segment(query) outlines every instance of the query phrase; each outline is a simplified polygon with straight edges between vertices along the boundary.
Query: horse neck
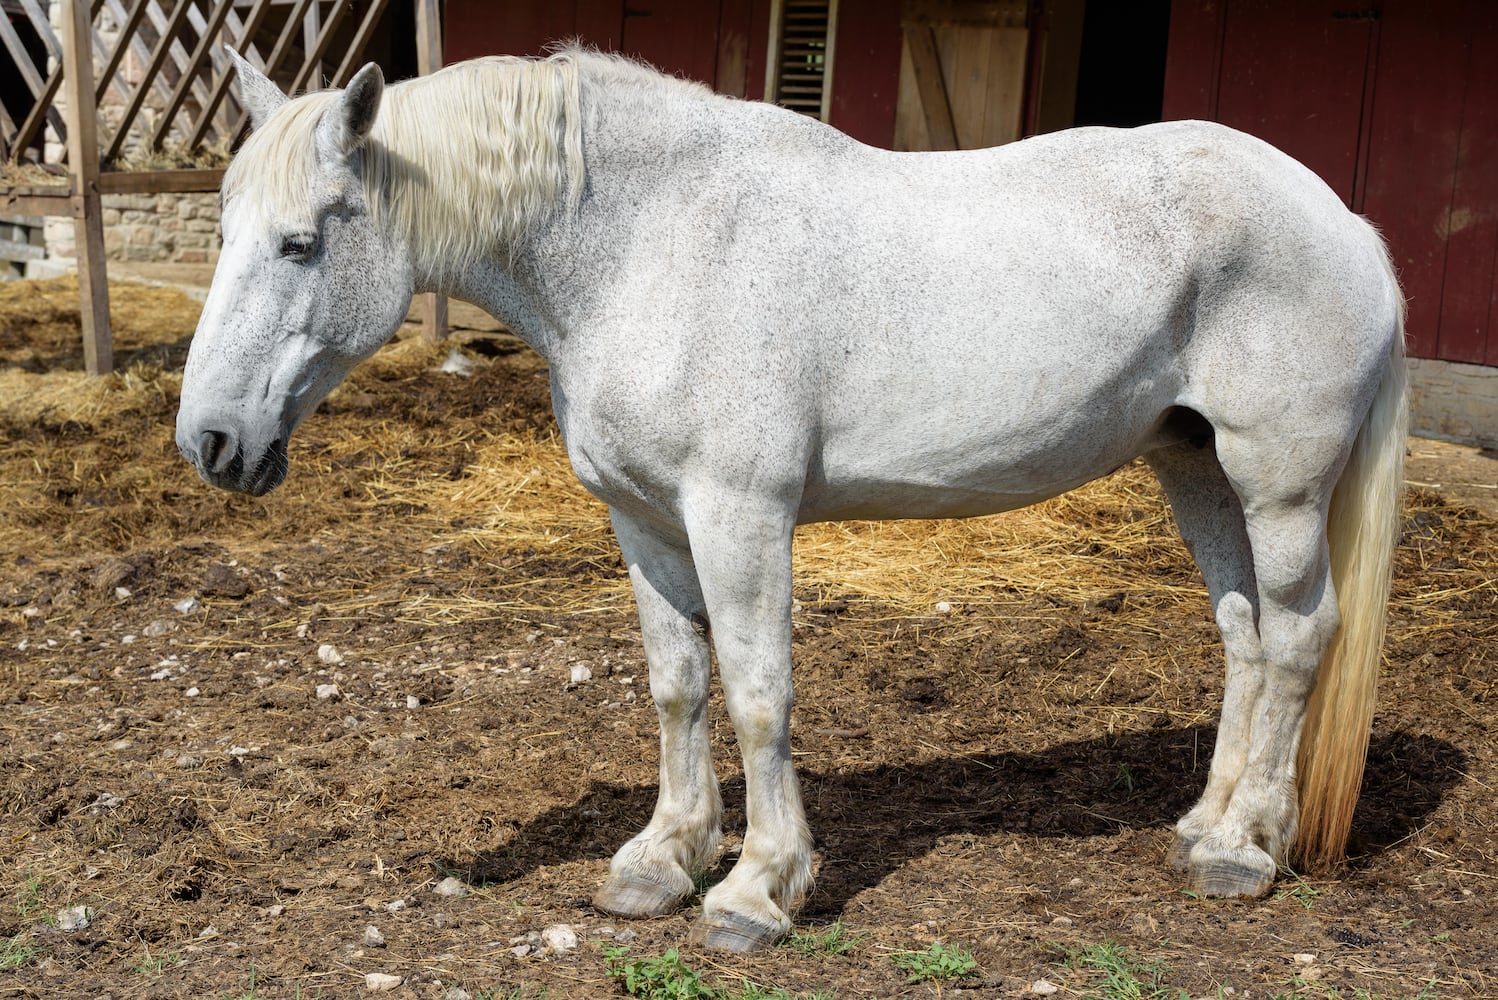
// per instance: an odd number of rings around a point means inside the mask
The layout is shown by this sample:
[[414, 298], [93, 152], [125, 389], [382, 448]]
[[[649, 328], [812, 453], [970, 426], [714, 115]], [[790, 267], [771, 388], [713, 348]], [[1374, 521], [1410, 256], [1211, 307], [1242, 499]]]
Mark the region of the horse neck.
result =
[[[586, 151], [586, 175], [569, 163], [564, 186], [558, 196], [524, 228], [507, 235], [485, 254], [445, 276], [443, 290], [476, 303], [500, 319], [554, 364], [562, 360], [564, 341], [574, 345], [597, 329], [596, 312], [629, 265], [639, 226], [651, 224], [651, 212], [675, 194], [691, 188], [683, 177], [698, 171], [717, 143], [705, 141], [702, 133], [713, 128], [711, 112], [689, 86], [598, 57], [584, 57], [577, 110], [579, 148]], [[581, 196], [574, 205], [569, 198], [574, 192]]]

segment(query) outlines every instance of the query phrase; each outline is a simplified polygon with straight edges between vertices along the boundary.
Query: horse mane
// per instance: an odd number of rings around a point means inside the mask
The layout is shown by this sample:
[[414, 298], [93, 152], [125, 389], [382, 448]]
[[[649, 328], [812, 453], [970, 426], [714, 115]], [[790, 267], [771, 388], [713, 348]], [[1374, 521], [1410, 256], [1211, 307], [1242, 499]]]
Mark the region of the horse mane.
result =
[[[586, 174], [582, 144], [583, 90], [662, 87], [684, 94], [711, 95], [706, 87], [666, 76], [626, 58], [594, 52], [572, 44], [545, 58], [488, 57], [455, 64], [434, 74], [387, 86], [372, 132], [360, 152], [359, 165], [367, 202], [377, 221], [405, 237], [418, 264], [433, 272], [459, 270], [513, 244], [563, 208], [575, 215], [585, 190]], [[247, 139], [228, 169], [223, 184], [224, 199], [251, 196], [260, 210], [310, 228], [316, 222], [316, 127], [322, 115], [337, 99], [339, 91], [321, 91], [286, 103]]]

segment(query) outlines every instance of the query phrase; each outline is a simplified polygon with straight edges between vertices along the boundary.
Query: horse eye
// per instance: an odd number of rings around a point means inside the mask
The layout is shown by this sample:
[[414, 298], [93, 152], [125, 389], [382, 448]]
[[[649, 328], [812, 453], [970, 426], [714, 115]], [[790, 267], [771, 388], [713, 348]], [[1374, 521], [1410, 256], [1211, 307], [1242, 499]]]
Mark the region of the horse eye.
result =
[[315, 254], [317, 249], [317, 237], [305, 235], [286, 236], [281, 243], [280, 254], [283, 258], [298, 260], [306, 260]]

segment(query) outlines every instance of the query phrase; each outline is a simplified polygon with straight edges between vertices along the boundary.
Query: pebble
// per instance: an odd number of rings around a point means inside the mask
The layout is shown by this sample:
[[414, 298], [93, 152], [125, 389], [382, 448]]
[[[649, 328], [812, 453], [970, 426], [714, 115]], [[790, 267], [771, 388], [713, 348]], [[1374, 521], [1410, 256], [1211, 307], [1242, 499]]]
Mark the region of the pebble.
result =
[[272, 904], [266, 911], [268, 916], [273, 917], [280, 917], [285, 911], [285, 906], [281, 904]]
[[365, 988], [367, 992], [385, 992], [393, 990], [402, 985], [403, 981], [402, 977], [384, 973], [372, 972], [365, 975]]
[[345, 658], [336, 647], [331, 644], [324, 643], [319, 646], [317, 650], [318, 659], [325, 664], [334, 665], [340, 665], [345, 662]]
[[454, 986], [447, 989], [442, 995], [441, 1000], [472, 1000], [471, 994], [459, 986]]
[[570, 671], [570, 683], [574, 685], [580, 685], [592, 679], [593, 674], [589, 666], [579, 663], [571, 666]]
[[175, 628], [175, 624], [164, 620], [155, 620], [142, 629], [142, 634], [148, 637], [158, 637], [167, 633]]
[[189, 614], [200, 610], [202, 606], [200, 601], [197, 598], [189, 596], [178, 601], [173, 604], [174, 610], [183, 615]]
[[363, 938], [363, 943], [365, 947], [372, 948], [382, 948], [386, 946], [386, 941], [385, 937], [378, 927], [371, 925], [367, 925], [364, 931]]
[[185, 697], [192, 698], [200, 696], [201, 692], [198, 687], [194, 686], [187, 689], [184, 693]]
[[318, 700], [325, 701], [335, 699], [340, 695], [339, 687], [335, 684], [330, 683], [317, 685], [315, 689], [315, 693]]
[[1315, 963], [1317, 957], [1313, 954], [1307, 953], [1298, 953], [1292, 956], [1295, 963], [1301, 965], [1310, 965]]
[[532, 946], [528, 944], [520, 944], [509, 949], [510, 953], [517, 958], [522, 958], [528, 955], [534, 950]]
[[1063, 916], [1056, 916], [1051, 922], [1052, 926], [1060, 928], [1069, 928], [1073, 926], [1074, 922], [1071, 917]]
[[540, 934], [546, 947], [553, 953], [562, 953], [574, 950], [578, 947], [578, 937], [573, 928], [567, 924], [556, 924], [546, 927]]
[[121, 586], [114, 588], [114, 596], [116, 600], [122, 602], [130, 599], [133, 595], [131, 589]]
[[62, 909], [55, 914], [56, 925], [59, 930], [66, 932], [73, 932], [87, 928], [90, 924], [94, 912], [84, 904]]
[[1051, 995], [1059, 992], [1059, 988], [1056, 984], [1044, 979], [1034, 981], [1030, 988], [1030, 992], [1039, 995]]
[[614, 940], [620, 944], [628, 944], [633, 941], [638, 937], [638, 932], [632, 928], [625, 928], [618, 931], [614, 936]]
[[189, 753], [183, 753], [176, 758], [175, 765], [178, 769], [189, 770], [196, 769], [202, 765], [203, 761], [200, 755]]
[[952, 614], [953, 608], [952, 604], [946, 601], [940, 601], [935, 604], [934, 609], [937, 614], [944, 615]]
[[465, 884], [455, 877], [450, 876], [443, 879], [436, 884], [432, 891], [436, 895], [445, 897], [460, 898], [467, 895], [468, 890]]
[[418, 710], [421, 706], [421, 701], [419, 697], [412, 695], [408, 695], [406, 698], [406, 706], [408, 710]]

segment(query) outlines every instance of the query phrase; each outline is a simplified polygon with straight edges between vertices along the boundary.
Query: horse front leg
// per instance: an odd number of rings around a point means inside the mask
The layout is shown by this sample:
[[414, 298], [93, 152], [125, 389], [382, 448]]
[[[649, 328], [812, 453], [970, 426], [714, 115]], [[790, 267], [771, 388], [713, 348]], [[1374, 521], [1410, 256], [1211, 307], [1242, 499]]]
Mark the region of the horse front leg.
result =
[[725, 701], [740, 747], [745, 776], [747, 825], [742, 852], [730, 875], [707, 893], [697, 935], [706, 947], [737, 951], [767, 948], [791, 929], [790, 913], [806, 894], [811, 884], [811, 839], [792, 762], [789, 735], [792, 702], [791, 651], [791, 550], [795, 507], [754, 496], [715, 496], [693, 506], [687, 518], [691, 544], [707, 604]]
[[696, 892], [695, 877], [714, 861], [720, 842], [721, 800], [711, 760], [707, 724], [711, 661], [706, 629], [706, 609], [685, 539], [667, 539], [616, 510], [612, 514], [615, 532], [628, 566], [638, 606], [653, 698], [661, 729], [660, 789], [653, 817], [644, 830], [623, 846], [613, 858], [608, 880], [594, 897], [594, 905], [607, 912], [631, 917], [660, 915], [677, 909]]

